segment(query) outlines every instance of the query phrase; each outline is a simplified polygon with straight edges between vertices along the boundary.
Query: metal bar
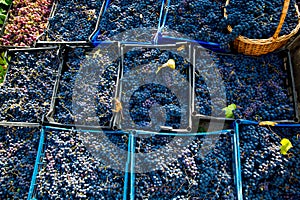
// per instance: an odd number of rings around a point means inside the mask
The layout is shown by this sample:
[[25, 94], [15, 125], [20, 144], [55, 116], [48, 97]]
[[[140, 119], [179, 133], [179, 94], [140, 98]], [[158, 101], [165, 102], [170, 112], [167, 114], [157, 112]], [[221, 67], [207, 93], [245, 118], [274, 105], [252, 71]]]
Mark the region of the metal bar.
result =
[[132, 145], [131, 140], [132, 134], [129, 134], [128, 146], [127, 155], [127, 159], [125, 167], [125, 178], [124, 183], [123, 196], [123, 200], [127, 200], [127, 196], [128, 182], [129, 171], [130, 159], [131, 153], [130, 155], [131, 145]]
[[135, 198], [135, 154], [134, 156], [135, 152], [135, 136], [131, 134], [131, 139], [130, 137], [131, 143], [131, 149], [130, 153], [131, 157], [130, 155], [131, 160], [130, 165], [130, 200], [134, 200]]
[[210, 135], [218, 135], [224, 133], [228, 133], [232, 131], [233, 130], [223, 130], [212, 132], [195, 133], [162, 133], [158, 132], [158, 133], [147, 131], [145, 131], [137, 130], [137, 134], [142, 135], [153, 135], [157, 136], [155, 135], [162, 136], [173, 136], [188, 137], [193, 136]]
[[43, 126], [40, 133], [40, 137], [38, 149], [33, 173], [29, 190], [27, 200], [31, 200], [33, 198], [33, 194], [36, 182], [36, 178], [38, 173], [40, 161], [42, 156], [42, 152], [44, 143], [44, 137], [45, 131]]
[[243, 200], [242, 185], [241, 165], [240, 153], [239, 138], [239, 124], [236, 120], [235, 122], [234, 131], [235, 129], [234, 138], [234, 149], [235, 155], [234, 160], [236, 167], [235, 175], [237, 188], [237, 196], [238, 200]]

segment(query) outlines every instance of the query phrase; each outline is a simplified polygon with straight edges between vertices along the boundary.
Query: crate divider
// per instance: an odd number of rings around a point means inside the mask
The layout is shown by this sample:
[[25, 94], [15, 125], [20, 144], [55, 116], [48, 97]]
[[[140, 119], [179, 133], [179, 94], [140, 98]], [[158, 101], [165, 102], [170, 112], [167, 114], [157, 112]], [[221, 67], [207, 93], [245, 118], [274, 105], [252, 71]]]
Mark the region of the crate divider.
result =
[[95, 41], [96, 43], [96, 39], [100, 31], [101, 30], [98, 30], [103, 14], [105, 13], [107, 8], [108, 8], [110, 1], [111, 0], [103, 0], [102, 6], [101, 6], [99, 15], [97, 21], [95, 28], [91, 35], [90, 35], [88, 39], [91, 44], [92, 42], [92, 45]]
[[[185, 46], [188, 52], [188, 59], [189, 63], [191, 59], [191, 47], [190, 43], [184, 42], [178, 42], [174, 44], [157, 45], [149, 44], [141, 43], [143, 44], [127, 43], [121, 44], [121, 53], [120, 51], [121, 56], [120, 75], [120, 80], [121, 78], [122, 80], [124, 71], [123, 72], [124, 66], [123, 67], [124, 59], [124, 53], [127, 51], [123, 49], [130, 48], [128, 49], [137, 48], [142, 48], [140, 49], [147, 48], [160, 48], [166, 50], [170, 49], [177, 48], [183, 45]], [[179, 132], [190, 132], [192, 128], [192, 117], [191, 106], [190, 104], [188, 107], [188, 127], [185, 129], [174, 129], [171, 127], [161, 126], [161, 129], [164, 130]], [[122, 86], [121, 81], [118, 85], [118, 90], [116, 93], [116, 98], [120, 99], [122, 95]], [[120, 122], [115, 119], [114, 118], [112, 126], [114, 129], [118, 129]], [[191, 84], [189, 81], [189, 91], [188, 89], [189, 95], [189, 101], [188, 99], [189, 105], [192, 101], [191, 96]], [[191, 80], [191, 69], [189, 69], [189, 73], [188, 76], [190, 82]]]
[[[285, 80], [285, 85], [288, 92], [288, 96], [293, 105], [293, 110], [294, 114], [293, 119], [279, 120], [271, 120], [273, 121], [281, 123], [292, 123], [299, 122], [299, 115], [297, 97], [297, 92], [296, 92], [294, 79], [293, 72], [293, 67], [292, 65], [290, 51], [286, 49], [281, 49], [274, 52], [272, 53], [277, 53], [284, 54], [285, 56], [283, 60], [284, 60], [284, 66], [282, 66], [284, 71], [286, 72], [288, 76]], [[197, 63], [196, 62], [196, 52], [200, 50], [201, 51], [208, 51], [213, 52], [213, 51], [197, 46], [193, 46], [192, 52], [193, 60], [193, 69], [192, 86], [193, 84], [192, 91], [192, 114], [193, 118], [199, 119], [212, 120], [216, 120], [228, 122], [233, 122], [239, 119], [220, 117], [211, 116], [200, 114], [196, 111], [195, 110], [195, 71], [196, 73], [195, 67]], [[217, 55], [235, 56], [237, 54], [228, 53], [224, 53], [218, 52]], [[247, 57], [252, 57], [253, 59], [253, 56], [244, 56]]]
[[1, 121], [0, 124], [0, 126], [15, 127], [28, 127], [37, 128], [42, 126], [38, 123], [34, 123], [20, 122], [11, 122]]
[[34, 170], [32, 176], [31, 182], [28, 194], [27, 200], [31, 200], [36, 198], [33, 197], [36, 195], [36, 179], [39, 171], [43, 163], [41, 162], [44, 156], [45, 156], [44, 152], [45, 134], [45, 127], [42, 127], [40, 133], [39, 145], [38, 146], [37, 154], [34, 166]]

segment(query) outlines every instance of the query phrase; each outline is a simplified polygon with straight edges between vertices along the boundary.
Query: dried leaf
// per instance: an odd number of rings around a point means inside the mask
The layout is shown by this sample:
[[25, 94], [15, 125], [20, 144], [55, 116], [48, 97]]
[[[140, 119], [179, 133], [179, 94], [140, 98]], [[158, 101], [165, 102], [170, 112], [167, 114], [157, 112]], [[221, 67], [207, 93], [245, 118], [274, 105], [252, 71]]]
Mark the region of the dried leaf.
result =
[[258, 124], [261, 126], [275, 126], [277, 123], [276, 122], [268, 121], [263, 121]]

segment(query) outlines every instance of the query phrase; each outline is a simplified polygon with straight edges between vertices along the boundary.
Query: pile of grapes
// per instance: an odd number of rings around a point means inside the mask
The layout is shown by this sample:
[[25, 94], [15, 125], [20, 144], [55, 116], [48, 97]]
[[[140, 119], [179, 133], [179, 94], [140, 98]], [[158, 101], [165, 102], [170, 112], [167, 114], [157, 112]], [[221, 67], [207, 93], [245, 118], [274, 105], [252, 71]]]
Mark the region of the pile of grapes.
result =
[[[70, 48], [65, 51], [65, 64], [63, 67], [61, 78], [59, 82], [57, 98], [57, 103], [55, 107], [54, 120], [60, 123], [67, 124], [73, 124], [76, 120], [80, 125], [86, 120], [85, 117], [86, 111], [82, 108], [93, 110], [96, 112], [95, 116], [87, 116], [91, 118], [97, 117], [96, 122], [101, 126], [108, 126], [112, 116], [112, 102], [116, 88], [116, 84], [118, 73], [118, 60], [108, 65], [103, 65], [105, 62], [105, 58], [101, 53], [93, 52], [93, 48]], [[88, 90], [86, 79], [96, 80], [97, 85], [95, 85], [96, 90], [92, 100], [83, 95], [93, 93]], [[74, 102], [74, 92], [82, 92], [82, 101], [77, 103], [81, 104], [77, 106], [72, 105]], [[90, 104], [89, 101], [94, 101], [96, 104]]]
[[[137, 125], [139, 129], [155, 130], [158, 131], [160, 126], [167, 126], [176, 129], [180, 128], [184, 129], [188, 127], [189, 109], [189, 70], [191, 66], [189, 62], [175, 52], [155, 48], [149, 49], [146, 48], [141, 50], [138, 49], [129, 51], [124, 55], [123, 72], [122, 83], [121, 100], [124, 106], [124, 119], [122, 122], [122, 128], [133, 128]], [[168, 68], [157, 69], [170, 60], [171, 59], [175, 60], [175, 70]], [[180, 53], [184, 53], [185, 49]]]
[[[239, 35], [245, 36], [249, 38], [258, 39], [265, 39], [269, 38], [273, 36], [278, 26], [283, 7], [284, 0], [273, 1], [265, 0], [264, 1], [258, 0], [243, 1], [237, 0], [230, 0], [229, 6], [226, 6], [226, 12], [228, 16], [228, 22], [233, 28], [232, 32], [230, 36], [231, 40], [235, 38]], [[288, 11], [283, 25], [279, 35], [280, 36], [289, 34], [293, 29], [295, 29], [298, 23], [298, 17], [295, 6], [296, 2], [295, 0], [290, 0]]]
[[[197, 1], [189, 0], [177, 0], [173, 1], [170, 1], [170, 5], [167, 16], [165, 30], [163, 34], [166, 35], [170, 30], [174, 30], [185, 36], [187, 36], [191, 39], [198, 40], [214, 42], [222, 44], [224, 46], [226, 46], [227, 38], [226, 39], [227, 34], [226, 30], [227, 26], [227, 21], [224, 17], [223, 12], [225, 1], [207, 0], [201, 0]], [[176, 37], [177, 35], [171, 32], [171, 35]]]
[[[217, 116], [224, 116], [224, 111], [217, 105], [224, 105], [224, 99], [219, 99], [218, 93], [220, 90], [220, 83], [212, 84], [209, 86], [204, 82], [214, 82], [216, 75], [220, 76], [226, 91], [226, 106], [234, 104], [238, 107], [234, 111], [234, 118], [239, 119], [239, 118], [257, 120], [278, 120], [293, 119], [294, 112], [293, 105], [289, 97], [286, 84], [287, 74], [283, 69], [284, 63], [283, 53], [272, 53], [258, 57], [254, 57], [239, 55], [216, 54], [210, 51], [209, 58], [199, 56], [196, 63], [195, 86], [195, 109], [199, 114], [210, 115], [213, 113]], [[212, 99], [217, 103], [212, 107]]]
[[[231, 133], [221, 133], [214, 136], [209, 135], [205, 136], [185, 137], [176, 137], [176, 144], [170, 146], [170, 141], [175, 139], [171, 136], [154, 136], [147, 138], [137, 138], [135, 149], [136, 153], [135, 157], [135, 172], [136, 179], [134, 184], [137, 199], [192, 199], [196, 198], [203, 199], [236, 199], [236, 188], [234, 182], [233, 157], [232, 140]], [[145, 173], [146, 168], [153, 165], [153, 169]], [[138, 155], [142, 153], [147, 155], [144, 157]]]
[[[153, 34], [157, 32], [149, 29], [156, 29], [158, 25], [159, 17], [161, 6], [162, 0], [145, 0], [141, 1], [127, 0], [115, 0], [110, 2], [106, 11], [102, 17], [99, 25], [98, 32], [97, 40], [111, 40], [126, 41], [151, 41]], [[134, 29], [140, 29], [136, 32], [130, 32], [130, 34], [119, 34], [125, 31], [131, 30]]]
[[[300, 185], [300, 174], [299, 170], [300, 164], [299, 156], [300, 148], [300, 142], [299, 138], [300, 128], [294, 128], [264, 127], [256, 126], [243, 126], [240, 131], [240, 147], [241, 155], [243, 191], [244, 199], [250, 200], [255, 199], [299, 199], [300, 195], [299, 189]], [[280, 150], [281, 145], [280, 143], [283, 138], [289, 139], [293, 146], [286, 155], [281, 155]]]
[[[123, 194], [124, 178], [124, 172], [107, 167], [107, 163], [95, 158], [94, 157], [82, 142], [80, 133], [73, 131], [68, 131], [46, 130], [46, 138], [45, 155], [43, 159], [44, 164], [38, 174], [36, 182], [37, 186], [37, 199], [53, 199], [57, 198], [72, 199], [87, 199], [94, 198], [103, 200], [110, 199], [121, 199]], [[105, 152], [108, 156], [111, 153], [107, 151]], [[122, 137], [120, 135], [114, 137]], [[104, 143], [100, 145], [108, 145]]]
[[66, 0], [58, 0], [56, 7], [55, 12], [49, 20], [49, 27], [47, 30], [48, 34], [46, 40], [55, 41], [87, 41], [94, 30], [96, 25], [97, 20], [99, 15], [101, 6], [103, 2], [98, 0], [92, 0], [88, 1], [82, 0], [72, 0], [74, 1]]
[[15, 198], [20, 199], [26, 199], [28, 194], [30, 184], [33, 172], [34, 165], [37, 152], [39, 136], [39, 131], [37, 128], [15, 127], [6, 127], [0, 126], [0, 183], [1, 187], [0, 192], [0, 199], [11, 199]]
[[47, 25], [48, 19], [52, 8], [53, 0], [12, 0], [12, 6], [9, 12], [9, 16], [8, 20], [6, 24], [4, 24], [5, 28], [3, 35], [0, 39], [1, 45], [8, 46], [32, 46], [35, 41], [39, 35], [43, 33]]

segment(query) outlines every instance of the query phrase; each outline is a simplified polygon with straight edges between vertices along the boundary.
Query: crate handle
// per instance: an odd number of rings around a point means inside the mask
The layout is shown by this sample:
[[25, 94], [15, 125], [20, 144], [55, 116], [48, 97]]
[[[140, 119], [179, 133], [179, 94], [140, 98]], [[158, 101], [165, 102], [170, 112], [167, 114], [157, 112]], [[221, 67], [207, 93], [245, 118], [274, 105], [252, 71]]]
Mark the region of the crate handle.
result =
[[281, 14], [280, 21], [275, 32], [273, 36], [274, 39], [277, 39], [281, 30], [282, 27], [285, 20], [289, 5], [290, 4], [290, 0], [285, 0], [284, 2], [283, 9]]

